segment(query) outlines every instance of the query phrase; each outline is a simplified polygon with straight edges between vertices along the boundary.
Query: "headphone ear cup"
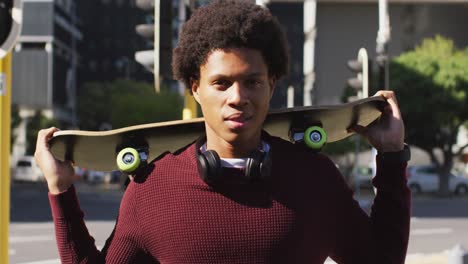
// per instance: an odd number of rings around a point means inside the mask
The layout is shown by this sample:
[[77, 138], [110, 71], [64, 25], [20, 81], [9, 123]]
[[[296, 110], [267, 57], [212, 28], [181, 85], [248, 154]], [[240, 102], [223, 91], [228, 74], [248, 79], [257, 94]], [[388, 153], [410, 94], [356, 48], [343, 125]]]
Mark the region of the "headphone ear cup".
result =
[[197, 157], [198, 163], [198, 172], [203, 181], [207, 182], [208, 178], [208, 163], [205, 157], [202, 153], [198, 153]]
[[265, 152], [262, 150], [256, 150], [251, 153], [251, 154], [246, 163], [245, 174], [246, 178], [250, 180], [248, 181], [253, 181], [262, 180], [263, 177], [262, 174], [263, 161], [265, 156]]
[[198, 155], [199, 167], [199, 174], [205, 182], [211, 182], [216, 181], [221, 173], [221, 163], [219, 155], [214, 151], [213, 150], [209, 150], [205, 152]]
[[261, 180], [267, 181], [270, 177], [271, 173], [272, 163], [270, 155], [271, 151], [270, 152], [264, 153], [264, 155], [262, 161], [260, 165], [260, 174]]

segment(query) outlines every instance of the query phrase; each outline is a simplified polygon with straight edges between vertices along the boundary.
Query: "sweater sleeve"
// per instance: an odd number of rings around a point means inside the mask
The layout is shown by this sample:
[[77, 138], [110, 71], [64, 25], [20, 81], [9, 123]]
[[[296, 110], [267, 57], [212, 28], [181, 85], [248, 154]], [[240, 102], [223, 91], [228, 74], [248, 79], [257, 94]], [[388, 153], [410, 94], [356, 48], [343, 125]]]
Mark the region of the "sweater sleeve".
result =
[[405, 175], [407, 163], [392, 163], [388, 161], [383, 161], [378, 155], [377, 160], [377, 174], [372, 183], [377, 189], [377, 194], [374, 200], [370, 217], [366, 214], [352, 196], [352, 192], [346, 184], [338, 170], [332, 176], [338, 189], [334, 196], [334, 209], [331, 231], [333, 238], [330, 256], [338, 263], [390, 263], [395, 264], [404, 263], [409, 239], [410, 215], [411, 198], [410, 191], [406, 185], [406, 179]]
[[133, 191], [127, 192], [122, 200], [117, 223], [102, 252], [96, 248], [94, 239], [89, 233], [84, 221], [84, 214], [80, 207], [76, 193], [75, 187], [71, 186], [68, 190], [57, 195], [49, 194], [49, 198], [55, 227], [56, 238], [58, 249], [62, 263], [133, 263], [139, 258], [145, 255], [139, 234], [138, 225], [136, 221], [134, 195]]

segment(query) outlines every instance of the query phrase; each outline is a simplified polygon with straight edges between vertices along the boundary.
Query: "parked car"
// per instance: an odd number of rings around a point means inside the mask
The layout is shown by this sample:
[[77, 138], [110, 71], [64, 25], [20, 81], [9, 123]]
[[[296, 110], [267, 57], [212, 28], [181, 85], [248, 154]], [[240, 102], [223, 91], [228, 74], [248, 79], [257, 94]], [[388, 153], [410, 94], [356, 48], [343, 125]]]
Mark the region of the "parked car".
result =
[[102, 183], [106, 182], [106, 178], [110, 178], [110, 174], [108, 172], [104, 172], [100, 171], [89, 170], [87, 174], [87, 182], [92, 183], [90, 184]]
[[33, 156], [24, 156], [22, 157], [21, 157], [17, 160], [12, 179], [15, 181], [23, 181], [36, 182], [45, 181], [45, 179], [41, 171], [37, 165], [35, 161]]
[[372, 168], [368, 167], [358, 167], [355, 172], [358, 178], [360, 188], [367, 189], [372, 189], [373, 187], [372, 182], [373, 176], [372, 172]]
[[[436, 169], [435, 165], [422, 165], [420, 166], [412, 166], [408, 167], [408, 185], [413, 193], [432, 192], [438, 191], [439, 187], [439, 176]], [[460, 176], [456, 176], [452, 173], [450, 173], [449, 180], [449, 191], [458, 195], [463, 195], [468, 194], [468, 179]]]

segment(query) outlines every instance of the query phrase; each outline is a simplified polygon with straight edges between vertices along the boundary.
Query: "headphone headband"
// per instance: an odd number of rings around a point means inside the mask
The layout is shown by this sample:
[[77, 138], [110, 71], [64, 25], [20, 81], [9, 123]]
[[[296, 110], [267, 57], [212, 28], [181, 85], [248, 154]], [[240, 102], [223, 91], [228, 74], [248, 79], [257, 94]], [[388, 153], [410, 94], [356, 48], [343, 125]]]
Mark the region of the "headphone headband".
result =
[[[222, 175], [222, 170], [221, 159], [215, 150], [208, 150], [202, 153], [200, 150], [202, 146], [206, 143], [206, 136], [203, 136], [196, 140], [196, 151], [198, 171], [200, 177], [207, 183], [220, 182]], [[244, 175], [248, 182], [266, 181], [271, 173], [271, 162], [270, 155], [271, 149], [267, 151], [262, 149], [257, 149], [252, 152], [247, 159]]]

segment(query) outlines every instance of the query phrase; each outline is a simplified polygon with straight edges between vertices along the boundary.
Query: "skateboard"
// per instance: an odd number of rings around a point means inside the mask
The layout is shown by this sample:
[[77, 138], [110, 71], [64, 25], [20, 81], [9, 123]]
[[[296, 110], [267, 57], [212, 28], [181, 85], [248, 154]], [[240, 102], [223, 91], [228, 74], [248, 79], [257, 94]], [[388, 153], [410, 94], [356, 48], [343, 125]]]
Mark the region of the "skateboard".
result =
[[[50, 142], [50, 150], [57, 159], [73, 161], [76, 166], [99, 171], [110, 171], [119, 170], [131, 174], [165, 152], [173, 152], [192, 142], [205, 133], [205, 126], [203, 117], [194, 119], [163, 122], [139, 125], [106, 131], [92, 131], [66, 130], [55, 132]], [[356, 124], [366, 127], [380, 117], [387, 102], [381, 97], [371, 97], [339, 105], [299, 107], [270, 111], [266, 118], [263, 128], [270, 134], [290, 141], [296, 144], [302, 144], [319, 152], [327, 142], [334, 142], [348, 137], [354, 133], [347, 129]]]

